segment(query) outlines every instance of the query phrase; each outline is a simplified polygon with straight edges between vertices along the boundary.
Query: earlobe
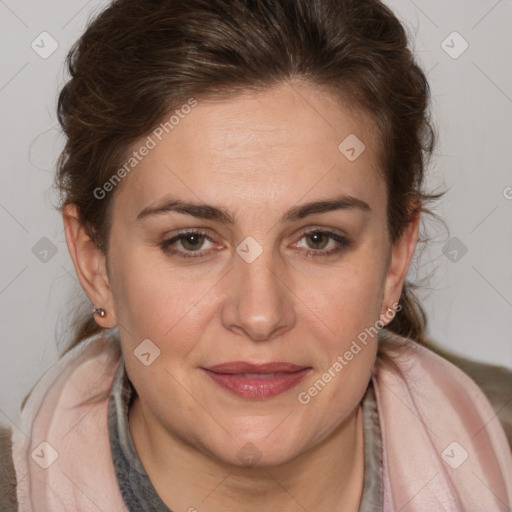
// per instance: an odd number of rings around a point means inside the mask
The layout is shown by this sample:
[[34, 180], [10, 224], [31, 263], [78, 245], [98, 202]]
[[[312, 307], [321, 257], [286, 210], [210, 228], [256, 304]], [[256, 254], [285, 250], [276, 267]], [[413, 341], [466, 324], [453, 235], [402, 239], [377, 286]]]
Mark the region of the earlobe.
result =
[[102, 308], [109, 313], [104, 316], [94, 315], [95, 320], [101, 327], [108, 328], [114, 327], [117, 323], [109, 280], [106, 270], [106, 257], [99, 249], [96, 244], [90, 237], [79, 219], [78, 208], [75, 204], [64, 206], [63, 219], [68, 250], [74, 265], [77, 276], [84, 291], [94, 307]]
[[395, 304], [398, 304], [409, 267], [417, 244], [419, 232], [420, 209], [416, 208], [411, 214], [411, 219], [404, 231], [401, 238], [394, 243], [391, 249], [390, 260], [384, 286], [384, 294], [381, 315], [389, 315], [387, 310]]

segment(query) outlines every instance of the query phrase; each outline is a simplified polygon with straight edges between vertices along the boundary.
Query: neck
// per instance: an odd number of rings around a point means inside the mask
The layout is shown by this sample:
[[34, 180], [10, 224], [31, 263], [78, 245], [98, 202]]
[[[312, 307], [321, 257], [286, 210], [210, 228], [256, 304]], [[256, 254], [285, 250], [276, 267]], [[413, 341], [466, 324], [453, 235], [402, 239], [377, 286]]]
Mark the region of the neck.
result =
[[243, 510], [249, 512], [278, 509], [284, 512], [293, 512], [307, 510], [320, 510], [358, 512], [361, 498], [364, 476], [363, 410], [360, 405], [330, 435], [314, 447], [285, 463], [277, 466], [247, 468], [224, 463], [178, 437], [164, 428], [143, 405], [137, 395], [129, 412], [129, 425], [134, 444], [140, 459], [156, 491], [164, 503], [172, 510], [220, 512]]

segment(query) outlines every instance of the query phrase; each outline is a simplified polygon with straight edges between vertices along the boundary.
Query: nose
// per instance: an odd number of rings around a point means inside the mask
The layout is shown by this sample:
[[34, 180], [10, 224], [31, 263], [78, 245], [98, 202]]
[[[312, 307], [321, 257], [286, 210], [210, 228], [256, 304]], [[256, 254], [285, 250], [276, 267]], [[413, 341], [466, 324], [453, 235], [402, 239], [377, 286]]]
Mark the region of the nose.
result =
[[224, 284], [227, 288], [226, 297], [222, 309], [222, 322], [225, 328], [255, 341], [264, 341], [280, 336], [293, 327], [295, 320], [293, 294], [289, 287], [284, 270], [273, 257], [270, 251], [264, 251], [258, 258], [249, 263], [235, 253], [234, 260], [234, 268], [229, 274], [229, 280]]

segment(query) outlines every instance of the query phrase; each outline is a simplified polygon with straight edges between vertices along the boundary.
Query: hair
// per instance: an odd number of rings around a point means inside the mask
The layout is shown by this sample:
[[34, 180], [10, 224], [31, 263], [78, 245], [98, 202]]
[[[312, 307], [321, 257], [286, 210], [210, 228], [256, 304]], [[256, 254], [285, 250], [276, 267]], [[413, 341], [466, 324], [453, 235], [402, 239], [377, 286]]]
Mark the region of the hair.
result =
[[[57, 109], [59, 122], [66, 137], [66, 144], [58, 159], [55, 185], [59, 193], [59, 210], [70, 204], [77, 205], [80, 221], [107, 259], [114, 190], [99, 200], [94, 192], [110, 180], [125, 162], [136, 141], [150, 133], [174, 110], [191, 98], [225, 98], [250, 90], [258, 91], [289, 81], [299, 81], [328, 90], [342, 100], [372, 115], [378, 129], [380, 144], [380, 160], [388, 195], [387, 225], [392, 243], [400, 238], [414, 214], [432, 213], [425, 205], [440, 196], [423, 191], [425, 170], [435, 146], [436, 133], [430, 119], [430, 88], [409, 47], [405, 29], [389, 8], [376, 0], [115, 0], [87, 24], [86, 30], [70, 50], [66, 62], [70, 78], [59, 93]], [[413, 290], [414, 285], [405, 281], [400, 300], [401, 308], [387, 327], [390, 331], [427, 345], [425, 313]], [[73, 323], [74, 334], [63, 354], [86, 338], [103, 330], [89, 314], [76, 317]]]

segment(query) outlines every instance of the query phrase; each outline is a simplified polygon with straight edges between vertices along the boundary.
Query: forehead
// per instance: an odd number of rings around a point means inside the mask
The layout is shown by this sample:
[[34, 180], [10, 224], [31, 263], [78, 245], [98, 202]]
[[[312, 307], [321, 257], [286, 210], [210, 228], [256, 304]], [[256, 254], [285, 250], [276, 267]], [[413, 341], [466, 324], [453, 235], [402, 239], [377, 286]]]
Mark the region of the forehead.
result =
[[370, 115], [354, 108], [323, 89], [299, 83], [286, 83], [276, 87], [255, 92], [249, 91], [231, 98], [198, 100], [193, 108], [176, 109], [164, 118], [161, 125], [146, 137], [140, 139], [131, 149], [136, 151], [145, 145], [150, 148], [116, 190], [116, 202], [121, 207], [142, 208], [167, 192], [192, 200], [227, 204], [237, 201], [237, 207], [271, 199], [278, 204], [297, 201], [307, 193], [319, 195], [332, 195], [333, 187], [351, 195], [372, 197], [384, 186], [378, 159], [378, 135], [375, 123]]

